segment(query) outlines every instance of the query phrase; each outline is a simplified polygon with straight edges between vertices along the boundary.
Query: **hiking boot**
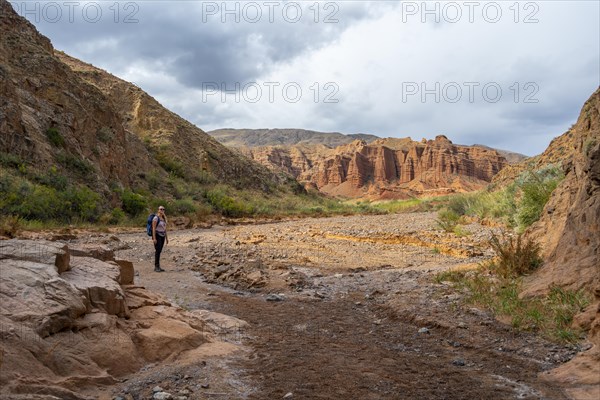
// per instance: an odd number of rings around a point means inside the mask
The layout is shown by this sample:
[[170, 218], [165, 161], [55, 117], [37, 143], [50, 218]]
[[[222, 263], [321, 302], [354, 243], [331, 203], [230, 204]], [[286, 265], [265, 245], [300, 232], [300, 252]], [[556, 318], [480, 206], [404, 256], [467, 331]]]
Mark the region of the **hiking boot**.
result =
[[165, 272], [165, 270], [159, 267], [158, 272]]

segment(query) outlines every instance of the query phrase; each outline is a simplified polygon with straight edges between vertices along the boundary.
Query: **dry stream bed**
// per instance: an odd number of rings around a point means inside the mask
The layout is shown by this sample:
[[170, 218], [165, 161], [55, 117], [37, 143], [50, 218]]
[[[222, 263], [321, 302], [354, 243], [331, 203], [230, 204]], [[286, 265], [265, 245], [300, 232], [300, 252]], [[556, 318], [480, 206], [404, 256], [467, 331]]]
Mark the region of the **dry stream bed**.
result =
[[[544, 372], [571, 358], [576, 350], [548, 342], [532, 334], [519, 332], [497, 321], [486, 312], [462, 303], [459, 295], [449, 285], [433, 283], [435, 272], [453, 268], [467, 268], [491, 255], [485, 243], [495, 229], [475, 224], [464, 227], [473, 234], [463, 238], [437, 231], [433, 212], [377, 216], [359, 216], [311, 219], [266, 224], [174, 231], [163, 255], [164, 274], [152, 272], [152, 242], [142, 233], [119, 233], [120, 245], [119, 256], [134, 261], [137, 272], [136, 283], [162, 294], [186, 309], [204, 309], [231, 315], [248, 322], [245, 326], [228, 327], [224, 340], [240, 347], [236, 352], [182, 363], [177, 361], [148, 366], [104, 395], [138, 399], [152, 398], [152, 388], [158, 386], [173, 394], [183, 393], [191, 399], [566, 399], [562, 389], [542, 377]], [[91, 236], [83, 240], [97, 243], [98, 237]]]

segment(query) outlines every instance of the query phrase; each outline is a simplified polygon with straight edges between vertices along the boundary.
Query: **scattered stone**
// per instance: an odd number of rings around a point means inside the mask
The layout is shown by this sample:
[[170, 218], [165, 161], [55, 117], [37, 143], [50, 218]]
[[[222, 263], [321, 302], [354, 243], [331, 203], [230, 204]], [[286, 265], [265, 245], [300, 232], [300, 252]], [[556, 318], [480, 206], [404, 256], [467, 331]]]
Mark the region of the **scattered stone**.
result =
[[207, 383], [203, 384], [201, 384], [200, 387], [204, 389], [207, 389], [211, 386]]
[[163, 392], [163, 388], [162, 388], [159, 386], [155, 386], [153, 389], [153, 393], [162, 392]]
[[465, 366], [466, 364], [464, 360], [462, 359], [457, 359], [453, 360], [452, 364], [456, 366]]
[[178, 394], [184, 396], [188, 396], [192, 393], [191, 390], [190, 390], [186, 388], [183, 389], [178, 392]]
[[279, 294], [271, 294], [266, 297], [266, 301], [278, 302], [284, 300], [284, 296]]
[[418, 333], [423, 334], [429, 334], [429, 332], [430, 332], [428, 328], [424, 327], [423, 327], [418, 330]]
[[461, 321], [461, 322], [458, 323], [458, 328], [464, 329], [468, 329], [468, 328], [467, 324]]
[[164, 392], [160, 391], [162, 392], [158, 392], [154, 393], [153, 398], [155, 400], [168, 400], [172, 399], [172, 395], [170, 393]]
[[288, 399], [293, 397], [293, 393], [292, 392], [288, 392], [287, 394], [283, 396], [284, 399]]

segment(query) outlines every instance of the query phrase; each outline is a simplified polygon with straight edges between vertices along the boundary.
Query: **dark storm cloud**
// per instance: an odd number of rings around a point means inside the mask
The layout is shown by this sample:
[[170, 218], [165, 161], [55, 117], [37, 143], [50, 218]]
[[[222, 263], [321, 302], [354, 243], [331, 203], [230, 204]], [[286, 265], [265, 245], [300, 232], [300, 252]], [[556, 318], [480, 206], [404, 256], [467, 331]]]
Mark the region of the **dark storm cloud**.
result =
[[[36, 24], [40, 31], [51, 38], [56, 47], [117, 74], [121, 73], [134, 61], [146, 61], [161, 66], [184, 85], [201, 89], [206, 82], [217, 82], [232, 88], [236, 82], [243, 84], [256, 80], [277, 64], [301, 56], [306, 51], [321, 47], [337, 39], [342, 31], [360, 19], [369, 18], [368, 3], [350, 3], [338, 2], [326, 9], [320, 4], [318, 17], [314, 8], [308, 9], [312, 4], [296, 2], [303, 7], [302, 17], [295, 22], [294, 6], [284, 14], [283, 9], [287, 2], [281, 2], [271, 10], [260, 2], [254, 2], [262, 14], [258, 22], [252, 23], [257, 15], [251, 11], [243, 11], [247, 2], [139, 1], [125, 10], [127, 2], [118, 3], [120, 9], [117, 17], [113, 2], [96, 2], [102, 9], [102, 18], [93, 23], [83, 16], [83, 3], [75, 9], [73, 23], [68, 21], [66, 8], [60, 21], [54, 22], [42, 17]], [[230, 10], [240, 10], [231, 14], [223, 14], [223, 3]], [[325, 23], [327, 16], [333, 23]]]

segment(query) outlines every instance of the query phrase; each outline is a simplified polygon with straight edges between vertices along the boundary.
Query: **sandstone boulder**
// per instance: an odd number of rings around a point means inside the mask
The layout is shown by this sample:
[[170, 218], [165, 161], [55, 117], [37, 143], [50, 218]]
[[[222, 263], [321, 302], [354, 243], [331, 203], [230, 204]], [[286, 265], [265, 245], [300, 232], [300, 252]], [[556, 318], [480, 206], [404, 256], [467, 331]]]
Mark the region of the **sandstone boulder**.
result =
[[210, 332], [204, 331], [204, 322], [195, 316], [177, 311], [171, 307], [161, 306], [148, 306], [137, 309], [132, 312], [132, 319], [138, 322], [142, 328], [135, 331], [133, 340], [142, 356], [149, 361], [156, 361], [176, 357], [185, 351], [195, 349], [209, 341]]
[[[84, 314], [87, 308], [87, 300], [75, 286], [60, 277], [54, 264], [45, 264], [17, 259], [2, 259], [0, 282], [0, 314], [5, 316], [34, 330], [43, 337], [73, 326], [73, 320]], [[29, 241], [21, 245], [32, 245]], [[24, 248], [25, 252], [31, 251]]]
[[73, 244], [69, 245], [69, 251], [72, 256], [83, 257], [89, 257], [97, 259], [104, 261], [114, 261], [115, 259], [114, 251], [109, 247], [105, 245], [97, 244], [91, 244], [88, 243], [84, 244]]
[[120, 270], [119, 283], [122, 285], [126, 285], [133, 284], [134, 282], [135, 270], [132, 262], [127, 260], [119, 259], [115, 259], [114, 262], [119, 266]]
[[93, 309], [99, 309], [111, 315], [126, 316], [128, 311], [125, 299], [125, 293], [119, 284], [120, 270], [118, 266], [104, 262], [100, 260], [88, 257], [73, 257], [71, 261], [72, 269], [61, 276], [66, 282], [71, 284], [78, 289], [81, 293], [86, 298], [89, 312]]
[[44, 264], [54, 265], [59, 274], [70, 269], [70, 255], [66, 244], [48, 241], [20, 240], [14, 239], [9, 240], [0, 241], [0, 260], [8, 259], [28, 261]]
[[129, 310], [134, 310], [142, 307], [149, 306], [158, 306], [162, 305], [167, 306], [171, 306], [171, 303], [162, 295], [151, 292], [143, 287], [137, 286], [125, 286], [126, 295], [127, 303]]

